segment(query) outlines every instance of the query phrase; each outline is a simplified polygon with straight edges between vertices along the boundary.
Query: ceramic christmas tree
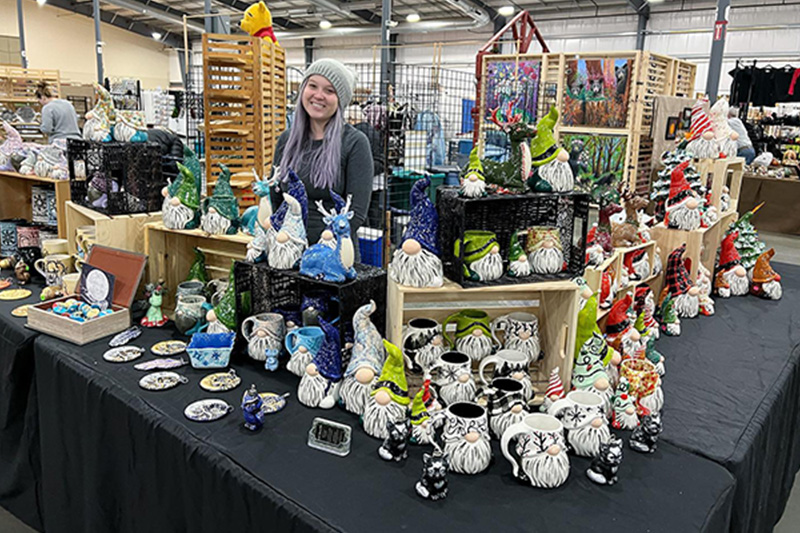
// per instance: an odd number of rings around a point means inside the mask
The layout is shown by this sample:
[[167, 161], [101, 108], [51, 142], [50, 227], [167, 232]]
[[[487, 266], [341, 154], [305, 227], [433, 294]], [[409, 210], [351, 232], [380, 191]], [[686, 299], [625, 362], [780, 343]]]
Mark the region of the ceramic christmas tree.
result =
[[208, 333], [222, 333], [236, 330], [237, 323], [235, 301], [234, 263], [232, 262], [229, 273], [228, 284], [222, 297], [217, 305], [206, 314], [206, 319], [208, 323]]
[[208, 282], [208, 279], [206, 271], [205, 254], [198, 248], [194, 248], [195, 258], [190, 268], [186, 281], [190, 281], [195, 280], [203, 282], [204, 284]]
[[735, 242], [735, 246], [741, 257], [741, 265], [749, 272], [752, 268], [760, 255], [765, 251], [766, 247], [764, 243], [759, 239], [758, 233], [752, 222], [752, 216], [765, 204], [761, 203], [752, 210], [745, 214], [738, 220], [730, 226], [728, 233], [735, 231], [739, 231], [739, 235]]
[[681, 332], [681, 326], [680, 321], [674, 308], [674, 301], [671, 295], [668, 294], [662, 301], [659, 311], [659, 320], [662, 332], [669, 336], [678, 336]]

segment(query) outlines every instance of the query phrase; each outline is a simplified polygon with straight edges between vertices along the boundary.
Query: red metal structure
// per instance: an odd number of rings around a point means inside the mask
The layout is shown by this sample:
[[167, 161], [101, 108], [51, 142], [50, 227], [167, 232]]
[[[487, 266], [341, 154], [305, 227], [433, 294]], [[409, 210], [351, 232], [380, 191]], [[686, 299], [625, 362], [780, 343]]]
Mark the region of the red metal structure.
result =
[[472, 110], [473, 126], [473, 143], [478, 144], [479, 126], [479, 121], [481, 117], [480, 103], [481, 99], [481, 90], [483, 71], [483, 59], [485, 55], [494, 52], [503, 36], [511, 30], [514, 41], [519, 43], [519, 53], [527, 53], [534, 36], [542, 47], [542, 52], [546, 53], [550, 51], [535, 23], [528, 11], [521, 11], [498, 32], [481, 47], [476, 56], [476, 81], [477, 79], [475, 106]]

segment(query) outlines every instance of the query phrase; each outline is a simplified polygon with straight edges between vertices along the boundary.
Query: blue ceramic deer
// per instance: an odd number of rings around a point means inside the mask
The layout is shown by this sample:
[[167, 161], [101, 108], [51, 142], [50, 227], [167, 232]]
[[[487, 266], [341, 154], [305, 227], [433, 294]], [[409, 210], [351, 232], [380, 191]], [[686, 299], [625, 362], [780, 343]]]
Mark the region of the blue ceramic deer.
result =
[[[316, 202], [318, 211], [324, 216], [323, 221], [334, 235], [335, 241], [334, 247], [324, 243], [317, 243], [306, 250], [301, 258], [300, 273], [305, 276], [326, 281], [339, 283], [355, 278], [357, 274], [353, 267], [355, 256], [349, 220], [353, 217], [353, 212], [349, 210], [352, 197], [348, 195], [347, 201], [339, 211], [335, 209], [327, 211], [320, 200]], [[335, 203], [337, 195], [331, 190], [331, 195]]]
[[258, 205], [249, 207], [244, 213], [241, 218], [242, 230], [249, 235], [256, 235], [256, 225], [260, 225], [263, 230], [269, 229], [269, 223], [272, 212], [272, 208], [270, 194], [270, 189], [277, 180], [279, 173], [277, 169], [272, 180], [266, 178], [260, 178], [255, 169], [253, 169], [254, 180], [252, 183], [252, 189], [254, 193], [259, 199]]

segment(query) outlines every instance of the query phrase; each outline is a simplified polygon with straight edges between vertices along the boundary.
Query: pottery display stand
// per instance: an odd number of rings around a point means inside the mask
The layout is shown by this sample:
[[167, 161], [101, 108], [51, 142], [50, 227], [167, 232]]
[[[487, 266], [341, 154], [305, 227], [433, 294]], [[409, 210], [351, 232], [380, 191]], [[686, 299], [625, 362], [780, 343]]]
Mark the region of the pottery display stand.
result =
[[463, 288], [447, 279], [442, 288], [414, 288], [399, 285], [389, 279], [388, 286], [387, 324], [387, 339], [398, 346], [402, 344], [403, 327], [411, 319], [421, 317], [433, 319], [441, 324], [450, 315], [463, 309], [474, 308], [487, 312], [491, 319], [516, 311], [530, 312], [538, 317], [540, 342], [544, 355], [542, 360], [532, 365], [531, 377], [538, 396], [543, 395], [552, 369], [558, 366], [563, 383], [571, 383], [578, 308], [578, 286], [570, 281], [561, 281], [473, 288]]
[[200, 249], [205, 255], [207, 272], [210, 279], [227, 277], [232, 261], [245, 259], [247, 251], [247, 245], [253, 237], [240, 233], [233, 235], [211, 235], [200, 230], [174, 230], [166, 228], [162, 222], [145, 223], [144, 244], [145, 252], [149, 257], [146, 277], [147, 283], [155, 283], [162, 278], [169, 290], [164, 297], [162, 308], [167, 314], [171, 314], [175, 306], [175, 291], [178, 284], [186, 279], [190, 268], [195, 258], [194, 248]]
[[32, 187], [38, 184], [49, 184], [54, 186], [55, 191], [58, 222], [58, 238], [67, 238], [67, 232], [65, 212], [65, 203], [70, 200], [70, 180], [58, 180], [30, 175], [25, 175], [14, 172], [0, 171], [0, 219], [13, 218], [22, 218], [28, 220], [32, 220]]
[[710, 205], [715, 207], [720, 215], [726, 215], [720, 209], [721, 192], [724, 186], [729, 187], [730, 203], [729, 212], [738, 210], [740, 194], [745, 164], [744, 158], [738, 157], [734, 158], [708, 159], [700, 159], [697, 165], [700, 174], [704, 181], [704, 185], [711, 191]]
[[69, 201], [65, 205], [66, 238], [69, 242], [69, 250], [72, 255], [77, 252], [75, 237], [77, 227], [90, 225], [95, 227], [95, 234], [94, 243], [110, 247], [145, 254], [145, 233], [144, 226], [148, 223], [161, 221], [161, 212], [141, 213], [109, 216]]

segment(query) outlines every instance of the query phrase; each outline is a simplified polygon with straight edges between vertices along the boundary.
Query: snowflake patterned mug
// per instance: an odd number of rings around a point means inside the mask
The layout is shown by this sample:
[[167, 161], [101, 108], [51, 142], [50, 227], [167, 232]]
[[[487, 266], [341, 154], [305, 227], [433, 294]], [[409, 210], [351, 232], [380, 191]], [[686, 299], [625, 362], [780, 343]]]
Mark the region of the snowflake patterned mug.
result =
[[435, 372], [437, 377], [432, 381], [441, 387], [458, 381], [462, 383], [465, 383], [472, 379], [471, 362], [469, 356], [461, 352], [455, 351], [448, 351], [441, 354], [437, 359], [436, 363], [429, 368], [429, 373], [433, 374]]
[[[563, 424], [556, 417], [543, 413], [535, 413], [525, 417], [521, 422], [509, 426], [503, 434], [501, 440], [501, 450], [506, 459], [511, 463], [514, 477], [535, 487], [542, 488], [556, 488], [565, 482], [569, 473], [568, 461]], [[558, 457], [567, 464], [557, 464]]]
[[262, 313], [246, 318], [242, 324], [241, 331], [248, 343], [248, 355], [255, 360], [263, 362], [266, 358], [266, 348], [280, 352], [285, 335], [285, 327], [283, 317], [276, 313]]
[[442, 437], [444, 445], [444, 452], [450, 455], [451, 471], [464, 474], [477, 474], [488, 468], [491, 461], [491, 450], [488, 417], [486, 409], [474, 402], [455, 402], [443, 410], [435, 412], [432, 416], [433, 425], [437, 427], [443, 426]]
[[514, 312], [496, 318], [491, 324], [491, 330], [493, 335], [500, 341], [498, 334], [501, 329], [503, 333], [502, 345], [507, 349], [517, 350], [527, 355], [530, 361], [536, 361], [539, 357], [540, 353], [539, 330], [538, 319], [535, 315], [525, 312]]
[[572, 430], [586, 426], [598, 419], [605, 423], [604, 403], [602, 398], [593, 392], [576, 390], [568, 393], [566, 397], [553, 403], [546, 413], [559, 419], [562, 423], [565, 429]]

